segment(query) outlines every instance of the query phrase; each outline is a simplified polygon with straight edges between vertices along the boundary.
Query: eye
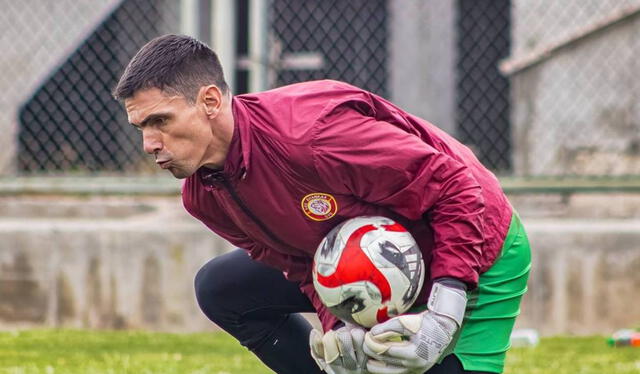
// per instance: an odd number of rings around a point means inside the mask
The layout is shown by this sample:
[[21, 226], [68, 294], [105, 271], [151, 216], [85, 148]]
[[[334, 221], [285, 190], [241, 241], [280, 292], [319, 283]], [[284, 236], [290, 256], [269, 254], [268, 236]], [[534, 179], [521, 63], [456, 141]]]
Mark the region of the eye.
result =
[[161, 117], [157, 117], [159, 118], [154, 119], [152, 125], [155, 126], [161, 126], [165, 124], [166, 122], [166, 118]]

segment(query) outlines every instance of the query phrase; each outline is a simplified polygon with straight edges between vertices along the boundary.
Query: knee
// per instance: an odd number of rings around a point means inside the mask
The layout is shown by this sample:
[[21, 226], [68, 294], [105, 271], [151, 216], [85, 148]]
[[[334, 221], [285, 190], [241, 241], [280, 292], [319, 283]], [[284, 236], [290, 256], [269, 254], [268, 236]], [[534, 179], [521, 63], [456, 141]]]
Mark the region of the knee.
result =
[[194, 286], [196, 299], [201, 309], [207, 317], [216, 323], [220, 323], [219, 319], [224, 315], [226, 309], [224, 304], [230, 300], [229, 295], [224, 294], [229, 292], [227, 268], [226, 270], [219, 258], [214, 258], [201, 267], [197, 273], [194, 280]]

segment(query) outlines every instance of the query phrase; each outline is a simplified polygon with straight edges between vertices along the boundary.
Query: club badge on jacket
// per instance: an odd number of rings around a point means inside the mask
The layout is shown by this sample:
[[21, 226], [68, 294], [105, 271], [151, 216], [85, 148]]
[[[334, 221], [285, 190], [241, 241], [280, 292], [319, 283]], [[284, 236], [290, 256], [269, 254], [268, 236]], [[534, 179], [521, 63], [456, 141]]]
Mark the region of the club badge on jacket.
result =
[[332, 218], [338, 212], [338, 205], [336, 200], [332, 195], [325, 193], [319, 193], [317, 192], [308, 194], [301, 199], [301, 207], [306, 216], [315, 221], [323, 221]]

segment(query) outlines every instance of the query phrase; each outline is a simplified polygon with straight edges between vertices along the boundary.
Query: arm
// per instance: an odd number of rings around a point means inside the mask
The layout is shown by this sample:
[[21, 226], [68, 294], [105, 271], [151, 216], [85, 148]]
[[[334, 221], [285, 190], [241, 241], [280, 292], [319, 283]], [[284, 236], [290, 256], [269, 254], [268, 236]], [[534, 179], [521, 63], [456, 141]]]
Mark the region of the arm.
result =
[[483, 224], [484, 204], [480, 186], [466, 166], [457, 160], [427, 144], [417, 136], [390, 124], [365, 115], [345, 105], [336, 108], [319, 121], [316, 140], [313, 147], [316, 169], [321, 176], [334, 191], [355, 196], [367, 202], [385, 207], [411, 220], [427, 219], [434, 232], [434, 248], [427, 258], [433, 258], [430, 266], [431, 280], [446, 277], [459, 279], [473, 289], [477, 283], [483, 236]]
[[[354, 195], [367, 202], [385, 207], [411, 220], [427, 219], [434, 232], [434, 246], [430, 253], [425, 253], [425, 258], [431, 258], [430, 269], [431, 280], [435, 280], [428, 302], [428, 310], [419, 314], [400, 316], [375, 326], [366, 334], [364, 349], [370, 359], [366, 367], [373, 373], [422, 373], [436, 363], [461, 325], [466, 307], [466, 286], [475, 287], [478, 281], [483, 234], [484, 204], [481, 187], [466, 166], [459, 161], [429, 145], [416, 135], [407, 132], [389, 123], [378, 121], [346, 106], [337, 108], [321, 122], [315, 152], [317, 169], [332, 186], [342, 186], [343, 193]], [[402, 344], [393, 340], [403, 336]]]

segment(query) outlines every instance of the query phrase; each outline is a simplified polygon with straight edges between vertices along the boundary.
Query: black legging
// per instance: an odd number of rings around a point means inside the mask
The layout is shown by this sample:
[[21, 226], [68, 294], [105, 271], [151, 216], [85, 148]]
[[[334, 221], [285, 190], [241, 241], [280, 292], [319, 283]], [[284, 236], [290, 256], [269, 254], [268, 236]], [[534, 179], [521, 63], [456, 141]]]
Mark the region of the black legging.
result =
[[[197, 299], [201, 309], [208, 318], [237, 339], [244, 346], [250, 350], [273, 371], [280, 374], [309, 374], [322, 373], [311, 357], [309, 351], [308, 339], [312, 326], [298, 312], [316, 312], [307, 297], [299, 290], [298, 285], [285, 279], [281, 272], [253, 260], [241, 248], [212, 259], [200, 269], [195, 278], [195, 290]], [[450, 355], [441, 364], [435, 366], [424, 374], [480, 374], [482, 373], [464, 371], [459, 361], [454, 355]]]

